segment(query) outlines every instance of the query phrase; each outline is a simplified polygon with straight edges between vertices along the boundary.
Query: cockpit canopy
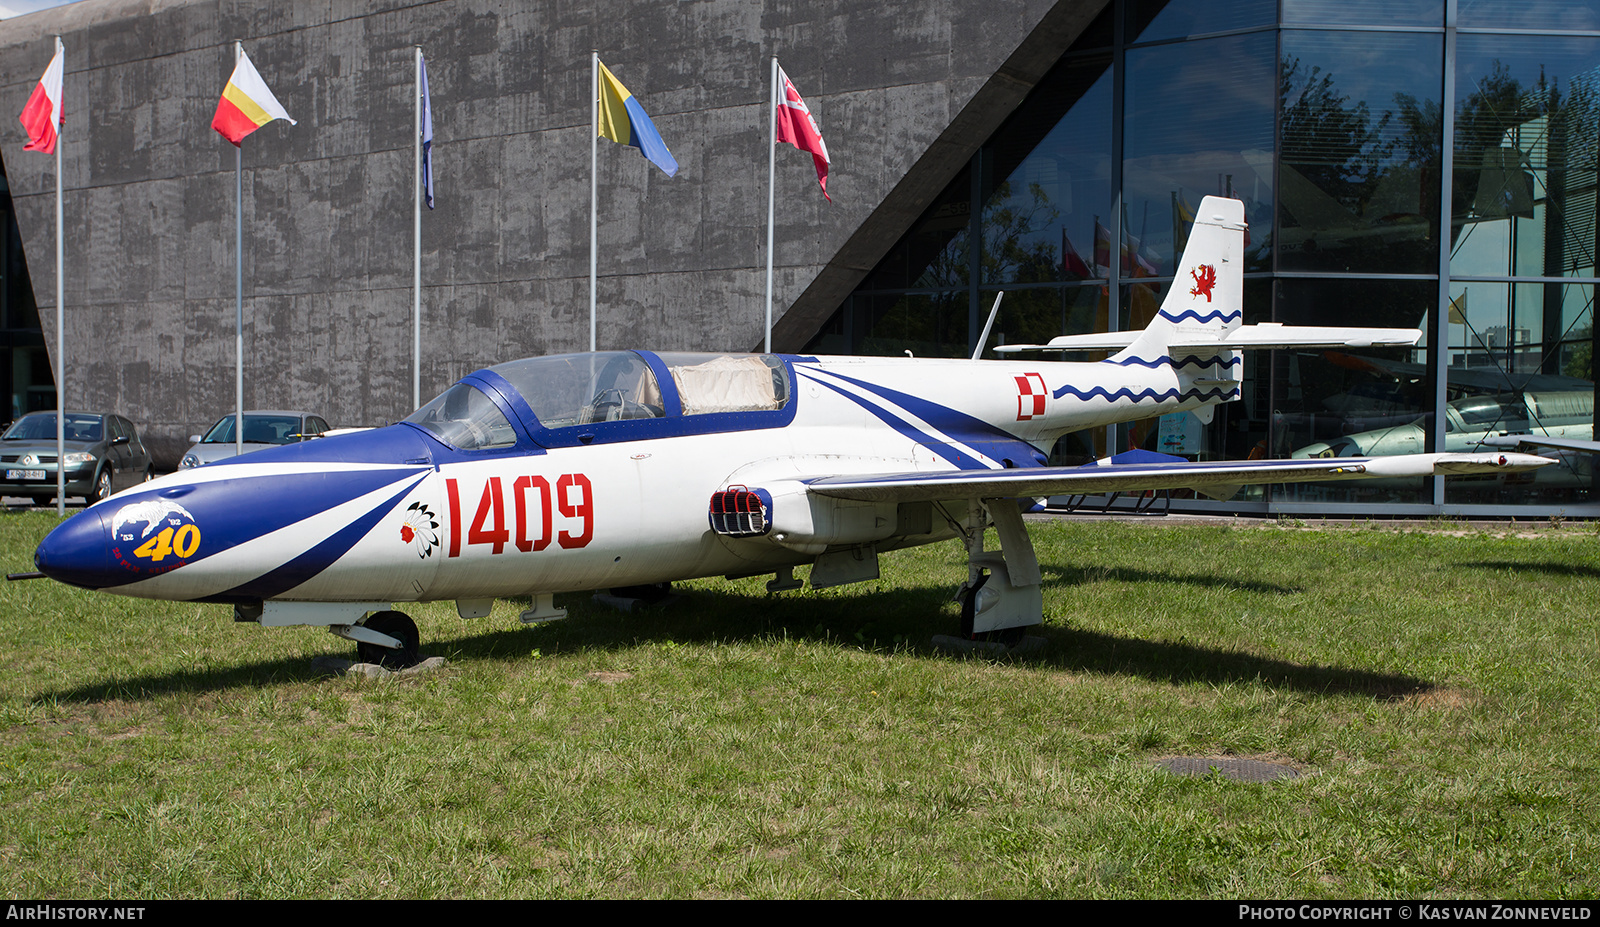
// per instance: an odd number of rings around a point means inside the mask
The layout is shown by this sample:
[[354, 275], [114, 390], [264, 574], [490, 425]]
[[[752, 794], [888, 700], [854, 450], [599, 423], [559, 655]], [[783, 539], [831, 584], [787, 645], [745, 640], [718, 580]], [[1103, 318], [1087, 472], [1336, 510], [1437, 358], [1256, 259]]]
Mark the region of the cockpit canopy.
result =
[[533, 420], [523, 422], [535, 443], [548, 446], [571, 444], [561, 432], [566, 429], [584, 430], [584, 444], [594, 439], [596, 425], [627, 422], [643, 424], [662, 419], [660, 426], [628, 429], [628, 437], [647, 438], [687, 432], [665, 421], [724, 413], [767, 413], [741, 427], [755, 427], [788, 409], [792, 399], [790, 373], [781, 359], [774, 355], [633, 352], [629, 351], [527, 358], [494, 366], [459, 382], [406, 419], [462, 451], [514, 447], [518, 436], [505, 412], [482, 388], [486, 385], [514, 391], [532, 413]]

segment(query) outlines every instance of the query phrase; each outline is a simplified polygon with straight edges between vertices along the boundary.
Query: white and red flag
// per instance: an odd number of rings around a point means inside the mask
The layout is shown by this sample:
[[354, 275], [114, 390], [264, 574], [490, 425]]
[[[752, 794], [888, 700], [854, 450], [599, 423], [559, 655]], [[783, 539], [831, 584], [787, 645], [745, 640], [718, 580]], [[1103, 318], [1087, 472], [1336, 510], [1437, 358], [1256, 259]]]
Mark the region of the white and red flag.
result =
[[63, 53], [59, 44], [56, 53], [30, 97], [19, 118], [31, 139], [23, 149], [49, 154], [54, 152], [58, 138], [58, 127], [64, 123], [62, 108], [63, 68]]
[[825, 197], [831, 202], [826, 187], [830, 161], [818, 124], [792, 83], [779, 67], [778, 74], [784, 92], [776, 116], [776, 141], [790, 144], [812, 155], [820, 184]]
[[214, 115], [212, 127], [238, 148], [244, 138], [269, 122], [279, 119], [287, 120], [292, 125], [297, 125], [265, 83], [246, 53], [240, 48], [237, 54], [236, 67], [220, 99]]

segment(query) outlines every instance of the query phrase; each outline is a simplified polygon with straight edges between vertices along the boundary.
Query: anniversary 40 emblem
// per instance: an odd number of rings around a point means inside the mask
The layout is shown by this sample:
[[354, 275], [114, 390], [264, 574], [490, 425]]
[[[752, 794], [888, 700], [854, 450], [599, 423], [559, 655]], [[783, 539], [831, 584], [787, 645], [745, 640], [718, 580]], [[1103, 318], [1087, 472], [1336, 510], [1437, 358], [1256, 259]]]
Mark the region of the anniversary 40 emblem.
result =
[[159, 573], [176, 568], [195, 555], [201, 544], [201, 530], [190, 512], [177, 503], [165, 500], [151, 500], [123, 506], [112, 519], [113, 555], [123, 567], [139, 572]]

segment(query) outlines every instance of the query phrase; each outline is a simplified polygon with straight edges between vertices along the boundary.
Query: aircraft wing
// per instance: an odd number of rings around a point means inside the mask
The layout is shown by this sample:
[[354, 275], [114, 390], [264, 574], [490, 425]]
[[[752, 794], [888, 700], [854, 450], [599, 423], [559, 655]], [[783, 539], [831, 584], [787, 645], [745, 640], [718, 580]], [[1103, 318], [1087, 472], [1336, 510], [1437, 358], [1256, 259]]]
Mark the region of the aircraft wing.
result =
[[1541, 456], [1508, 453], [1444, 453], [1389, 456], [1385, 457], [1141, 463], [1096, 463], [1075, 467], [889, 473], [860, 476], [822, 477], [805, 481], [809, 492], [818, 495], [867, 502], [912, 502], [980, 498], [1020, 498], [1066, 494], [1122, 492], [1296, 482], [1496, 473], [1533, 469], [1557, 462]]

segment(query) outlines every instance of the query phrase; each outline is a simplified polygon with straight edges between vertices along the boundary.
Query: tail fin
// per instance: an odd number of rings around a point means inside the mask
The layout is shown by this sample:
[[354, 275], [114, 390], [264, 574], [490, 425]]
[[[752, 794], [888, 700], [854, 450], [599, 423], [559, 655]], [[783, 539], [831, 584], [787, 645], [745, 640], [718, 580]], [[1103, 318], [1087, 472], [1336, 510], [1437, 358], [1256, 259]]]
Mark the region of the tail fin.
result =
[[[1179, 388], [1186, 401], [1202, 405], [1237, 398], [1241, 366], [1240, 349], [1370, 347], [1376, 345], [1415, 345], [1422, 336], [1421, 330], [1283, 325], [1278, 323], [1241, 324], [1245, 221], [1242, 201], [1206, 196], [1201, 202], [1174, 281], [1156, 317], [1144, 330], [1057, 336], [1045, 345], [1008, 344], [994, 349], [1000, 353], [1046, 350], [1067, 351], [1121, 351], [1105, 362], [1150, 369], [1172, 367], [1180, 381]], [[1203, 419], [1207, 413], [1190, 404]]]
[[1242, 295], [1245, 219], [1242, 201], [1208, 195], [1201, 202], [1173, 283], [1156, 317], [1130, 345], [1110, 360], [1114, 362], [1152, 362], [1167, 355], [1170, 342], [1192, 341], [1197, 334], [1219, 340], [1242, 323]]

